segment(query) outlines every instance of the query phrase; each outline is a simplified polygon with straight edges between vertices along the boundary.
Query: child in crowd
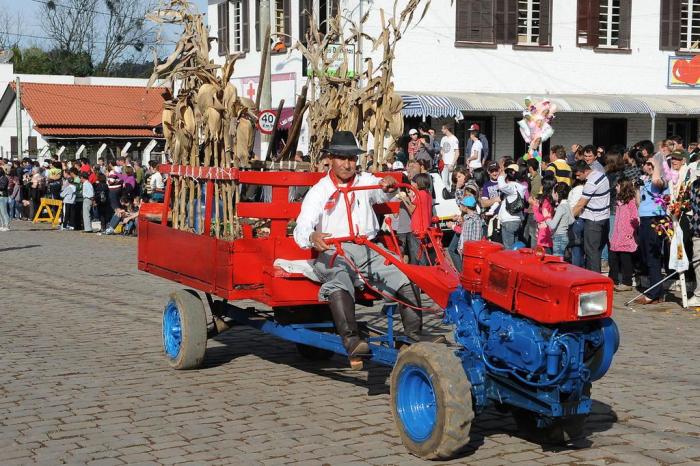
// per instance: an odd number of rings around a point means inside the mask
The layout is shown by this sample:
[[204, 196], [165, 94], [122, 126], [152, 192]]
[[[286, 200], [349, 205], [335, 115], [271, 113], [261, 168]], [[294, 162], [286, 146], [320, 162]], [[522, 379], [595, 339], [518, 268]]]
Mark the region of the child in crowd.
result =
[[60, 229], [63, 230], [74, 230], [75, 226], [75, 217], [77, 213], [75, 209], [76, 192], [77, 188], [71, 181], [72, 179], [71, 174], [67, 171], [65, 171], [62, 187], [60, 194], [63, 204], [63, 223]]
[[615, 284], [615, 291], [628, 291], [632, 289], [632, 277], [634, 270], [632, 258], [633, 254], [637, 249], [636, 233], [640, 223], [636, 197], [636, 189], [632, 180], [625, 178], [621, 178], [616, 186], [617, 194], [617, 205], [612, 236], [610, 242], [609, 267], [609, 276]]
[[552, 219], [554, 211], [554, 201], [552, 197], [552, 192], [557, 179], [547, 174], [542, 178], [542, 193], [537, 196], [533, 209], [533, 216], [538, 225], [537, 234], [537, 245], [543, 248], [551, 254], [553, 245], [552, 231], [546, 222]]
[[552, 233], [552, 254], [563, 257], [568, 244], [568, 232], [569, 226], [574, 222], [574, 218], [567, 200], [569, 192], [569, 187], [566, 183], [558, 182], [552, 191], [552, 198], [556, 208], [553, 218], [545, 221]]
[[477, 241], [482, 239], [484, 231], [484, 222], [477, 211], [477, 202], [474, 196], [469, 195], [462, 198], [460, 205], [460, 209], [462, 213], [462, 227], [459, 241], [458, 250], [461, 257], [463, 250], [463, 246], [466, 241]]
[[425, 231], [431, 224], [432, 212], [432, 197], [430, 191], [431, 182], [428, 174], [420, 173], [413, 177], [411, 184], [418, 192], [417, 196], [410, 198], [405, 194], [400, 194], [400, 198], [411, 215], [411, 225], [413, 234], [409, 238], [409, 263], [423, 265], [427, 264], [427, 259], [425, 252], [421, 246], [422, 242], [421, 233]]

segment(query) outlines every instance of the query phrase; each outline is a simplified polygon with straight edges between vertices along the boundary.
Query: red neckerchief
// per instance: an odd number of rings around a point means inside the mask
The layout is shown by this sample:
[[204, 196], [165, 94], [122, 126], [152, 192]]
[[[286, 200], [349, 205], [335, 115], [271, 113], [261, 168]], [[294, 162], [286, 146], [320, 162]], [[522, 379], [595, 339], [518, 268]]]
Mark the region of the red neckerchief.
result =
[[[339, 182], [332, 170], [329, 172], [329, 176], [336, 190], [327, 200], [325, 206], [325, 211], [330, 211], [334, 209], [338, 202], [341, 192], [338, 186]], [[350, 195], [350, 208], [354, 204], [355, 198], [355, 192], [353, 191]], [[355, 174], [347, 181], [346, 185], [351, 186], [355, 179]]]

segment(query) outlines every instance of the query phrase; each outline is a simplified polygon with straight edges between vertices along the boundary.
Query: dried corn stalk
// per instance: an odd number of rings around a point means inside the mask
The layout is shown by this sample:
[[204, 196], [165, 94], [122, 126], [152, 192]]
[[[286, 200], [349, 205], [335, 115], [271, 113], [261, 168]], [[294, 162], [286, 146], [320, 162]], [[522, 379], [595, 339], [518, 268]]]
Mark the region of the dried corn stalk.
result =
[[[322, 34], [310, 17], [310, 28], [306, 38], [306, 44], [298, 43], [294, 45], [306, 58], [313, 75], [310, 79], [310, 103], [308, 115], [308, 124], [310, 137], [309, 154], [313, 164], [317, 161], [323, 147], [327, 144], [335, 130], [345, 130], [354, 132], [362, 147], [368, 149], [367, 144], [370, 134], [374, 137], [375, 167], [384, 159], [385, 139], [389, 142], [388, 148], [392, 148], [403, 133], [402, 98], [394, 91], [393, 74], [393, 63], [396, 44], [411, 23], [420, 4], [424, 4], [420, 20], [425, 16], [431, 0], [410, 0], [401, 12], [397, 14], [397, 0], [395, 0], [392, 17], [386, 20], [384, 10], [380, 8], [381, 34], [376, 38], [360, 32], [356, 24], [339, 14], [328, 21], [326, 34]], [[347, 76], [348, 50], [351, 45], [357, 48], [359, 35], [373, 43], [373, 51], [382, 46], [383, 59], [376, 69], [371, 59], [366, 60], [365, 69], [353, 76]], [[345, 38], [342, 22], [349, 24], [350, 35]], [[339, 58], [343, 59], [339, 68], [333, 74], [333, 65]], [[332, 44], [336, 49], [332, 55], [328, 53]], [[367, 14], [359, 20], [364, 24], [368, 18]], [[365, 84], [360, 86], [360, 77]]]
[[[183, 31], [172, 54], [162, 64], [155, 59], [154, 70], [149, 80], [150, 87], [158, 78], [179, 86], [178, 96], [167, 95], [162, 115], [166, 148], [174, 165], [217, 167], [223, 169], [247, 166], [254, 139], [254, 126], [250, 118], [256, 118], [255, 104], [248, 99], [238, 96], [235, 88], [229, 82], [240, 54], [227, 55], [224, 66], [213, 65], [209, 59], [210, 47], [207, 30], [202, 15], [198, 13], [192, 3], [185, 0], [163, 0], [156, 11], [149, 14], [147, 18], [160, 24], [173, 24], [182, 26]], [[197, 233], [210, 233], [202, 231], [201, 187], [195, 179], [176, 176], [174, 182], [173, 211], [173, 228], [191, 231], [195, 230], [195, 218], [199, 218]], [[218, 237], [235, 238], [240, 230], [236, 213], [234, 198], [237, 189], [231, 181], [215, 181], [215, 207], [214, 234]]]

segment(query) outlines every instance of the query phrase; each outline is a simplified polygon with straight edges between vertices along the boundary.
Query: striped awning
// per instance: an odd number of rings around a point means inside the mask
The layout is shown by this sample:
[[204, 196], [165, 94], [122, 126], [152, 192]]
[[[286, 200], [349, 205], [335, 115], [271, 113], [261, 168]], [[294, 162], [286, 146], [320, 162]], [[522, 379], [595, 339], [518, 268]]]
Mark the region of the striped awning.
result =
[[459, 120], [463, 118], [461, 108], [454, 100], [449, 97], [424, 94], [401, 94], [404, 104], [402, 111], [404, 117], [421, 117], [448, 118], [455, 118]]
[[[700, 95], [593, 95], [563, 94], [543, 96], [534, 94], [530, 97], [536, 102], [546, 97], [557, 106], [558, 112], [584, 113], [635, 114], [668, 114], [687, 115], [700, 114]], [[454, 93], [441, 93], [440, 96], [450, 99], [455, 106], [466, 112], [494, 111], [499, 112], [522, 112], [524, 108], [524, 102], [525, 94]]]

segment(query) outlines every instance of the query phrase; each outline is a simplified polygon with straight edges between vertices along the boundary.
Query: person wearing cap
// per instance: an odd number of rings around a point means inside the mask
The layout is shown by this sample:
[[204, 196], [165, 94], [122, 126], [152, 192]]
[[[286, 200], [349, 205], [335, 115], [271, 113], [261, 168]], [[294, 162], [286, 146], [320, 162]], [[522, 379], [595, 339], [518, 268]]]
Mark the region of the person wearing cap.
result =
[[[478, 134], [478, 139], [482, 146], [481, 152], [482, 156], [481, 155], [482, 164], [485, 164], [489, 159], [490, 152], [489, 151], [489, 144], [488, 140], [484, 134], [480, 132], [480, 125], [477, 123], [472, 123], [468, 130], [470, 132], [475, 130]], [[474, 141], [470, 138], [469, 138], [466, 145], [466, 154], [470, 154]]]
[[462, 255], [464, 242], [469, 241], [477, 241], [482, 239], [483, 235], [484, 223], [481, 217], [477, 212], [477, 200], [472, 196], [464, 196], [460, 203], [460, 209], [462, 213], [462, 217], [461, 232], [458, 247], [459, 254]]
[[506, 249], [511, 249], [515, 243], [517, 239], [518, 232], [522, 223], [524, 214], [522, 209], [512, 209], [508, 207], [511, 205], [517, 206], [518, 200], [521, 198], [523, 207], [526, 194], [524, 185], [518, 181], [519, 166], [514, 163], [509, 165], [499, 174], [497, 183], [499, 192], [504, 196], [504, 200], [498, 211], [498, 219], [501, 227], [502, 243]]
[[469, 134], [470, 142], [472, 143], [471, 148], [467, 153], [467, 158], [466, 162], [471, 172], [472, 171], [477, 168], [482, 168], [482, 154], [483, 146], [478, 136], [478, 131], [472, 130]]
[[416, 155], [419, 150], [421, 146], [422, 139], [420, 138], [416, 129], [413, 128], [409, 130], [409, 136], [410, 140], [409, 140], [407, 148], [408, 156], [409, 160], [415, 159]]
[[[355, 288], [362, 283], [355, 269], [363, 275], [372, 286], [413, 306], [420, 306], [419, 295], [407, 277], [394, 265], [385, 263], [385, 258], [367, 246], [348, 242], [342, 244], [343, 256], [338, 255], [333, 243], [325, 241], [329, 238], [339, 238], [350, 236], [349, 221], [359, 234], [371, 241], [375, 239], [380, 230], [380, 225], [372, 208], [372, 204], [388, 202], [396, 189], [396, 181], [390, 177], [382, 179], [368, 173], [356, 174], [357, 156], [363, 151], [358, 147], [352, 132], [339, 131], [334, 133], [329, 145], [323, 150], [330, 155], [330, 167], [328, 174], [311, 187], [303, 201], [293, 234], [295, 242], [303, 249], [313, 248], [318, 252], [313, 267], [322, 284], [319, 293], [319, 301], [328, 301], [336, 329], [350, 358], [370, 354], [369, 346], [359, 335], [355, 314]], [[405, 334], [411, 341], [419, 341], [422, 331], [422, 315], [414, 309], [401, 305], [399, 309]], [[380, 185], [381, 189], [351, 191], [348, 195], [352, 219], [347, 218], [346, 197], [340, 192], [339, 187]], [[346, 257], [355, 265], [352, 267]]]

